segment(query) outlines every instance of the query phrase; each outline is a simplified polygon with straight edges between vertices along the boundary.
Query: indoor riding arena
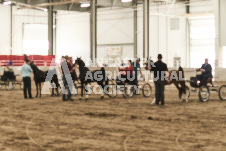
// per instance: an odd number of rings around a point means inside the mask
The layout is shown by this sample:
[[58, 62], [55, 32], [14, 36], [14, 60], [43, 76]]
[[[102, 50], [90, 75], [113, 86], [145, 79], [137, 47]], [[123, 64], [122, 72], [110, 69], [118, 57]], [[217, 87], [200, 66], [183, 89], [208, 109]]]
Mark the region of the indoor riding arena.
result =
[[226, 0], [0, 0], [0, 151], [132, 151], [226, 151], [226, 145]]

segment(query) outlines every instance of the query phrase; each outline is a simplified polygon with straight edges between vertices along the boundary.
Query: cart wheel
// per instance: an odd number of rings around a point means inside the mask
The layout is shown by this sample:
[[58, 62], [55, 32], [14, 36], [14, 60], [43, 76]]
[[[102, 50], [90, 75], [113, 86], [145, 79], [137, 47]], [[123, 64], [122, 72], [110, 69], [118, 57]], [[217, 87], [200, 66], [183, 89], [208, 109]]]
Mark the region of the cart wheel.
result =
[[134, 93], [134, 86], [133, 85], [125, 84], [123, 95], [125, 98], [129, 98], [133, 97]]
[[149, 83], [145, 83], [143, 86], [142, 91], [144, 97], [150, 97], [152, 93], [152, 88], [150, 84]]
[[112, 84], [108, 85], [107, 95], [111, 98], [115, 98], [117, 95], [117, 84], [116, 86], [113, 82]]
[[219, 98], [224, 101], [226, 100], [226, 85], [224, 85], [220, 87], [218, 94], [219, 94]]
[[20, 87], [22, 91], [24, 89], [24, 85], [22, 80], [20, 83]]
[[9, 91], [13, 90], [15, 86], [15, 81], [11, 81], [7, 80], [6, 85], [6, 89]]
[[199, 90], [199, 97], [200, 101], [205, 102], [209, 100], [210, 96], [209, 88], [206, 86], [201, 86]]
[[185, 101], [189, 99], [190, 95], [190, 91], [189, 87], [186, 86], [185, 89], [185, 94], [182, 94], [180, 98], [181, 99], [183, 100], [181, 101]]

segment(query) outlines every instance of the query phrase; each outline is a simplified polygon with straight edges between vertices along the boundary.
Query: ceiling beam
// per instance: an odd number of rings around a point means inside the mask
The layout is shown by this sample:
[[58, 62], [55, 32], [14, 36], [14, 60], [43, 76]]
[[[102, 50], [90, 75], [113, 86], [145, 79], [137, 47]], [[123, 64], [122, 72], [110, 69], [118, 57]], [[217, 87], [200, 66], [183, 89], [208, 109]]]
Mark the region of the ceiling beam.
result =
[[51, 6], [62, 5], [75, 3], [79, 4], [77, 3], [83, 2], [83, 0], [72, 0], [70, 1], [63, 1], [48, 3], [41, 3], [33, 5], [26, 7], [22, 7], [25, 8], [29, 8], [30, 9], [38, 7], [47, 7]]

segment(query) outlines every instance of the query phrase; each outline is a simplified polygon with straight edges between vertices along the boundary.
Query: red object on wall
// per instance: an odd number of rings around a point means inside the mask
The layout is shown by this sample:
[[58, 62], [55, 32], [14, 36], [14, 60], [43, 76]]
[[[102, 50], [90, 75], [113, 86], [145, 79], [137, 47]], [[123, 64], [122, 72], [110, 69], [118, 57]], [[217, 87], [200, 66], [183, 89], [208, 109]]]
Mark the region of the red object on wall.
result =
[[[13, 65], [16, 66], [22, 66], [24, 63], [24, 56], [12, 55], [0, 55], [0, 66], [2, 66], [7, 65], [9, 61], [13, 61]], [[28, 56], [28, 59], [34, 61], [34, 63], [38, 66], [50, 66], [52, 59], [55, 58], [55, 55], [44, 56], [38, 55], [32, 55]]]
[[0, 66], [1, 66], [7, 65], [8, 61], [7, 63], [8, 57], [7, 55], [0, 55]]
[[0, 60], [8, 60], [8, 56], [6, 55], [0, 55]]

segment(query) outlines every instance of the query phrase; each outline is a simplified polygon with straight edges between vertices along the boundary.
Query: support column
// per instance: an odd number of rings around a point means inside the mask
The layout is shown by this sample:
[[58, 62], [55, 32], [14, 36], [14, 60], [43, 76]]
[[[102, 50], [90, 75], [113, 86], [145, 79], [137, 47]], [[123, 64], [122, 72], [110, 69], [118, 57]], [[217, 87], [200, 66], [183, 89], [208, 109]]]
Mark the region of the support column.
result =
[[91, 48], [90, 52], [90, 56], [91, 60], [95, 60], [93, 59], [97, 58], [97, 11], [96, 7], [97, 3], [97, 0], [91, 0], [91, 8], [90, 23], [90, 48]]
[[134, 4], [135, 9], [134, 10], [134, 58], [137, 58], [138, 57], [137, 46], [137, 1], [135, 1]]
[[12, 36], [13, 32], [12, 34], [13, 26], [13, 5], [10, 5], [10, 55], [12, 55], [13, 46], [12, 41], [13, 43], [13, 37]]
[[[49, 46], [48, 55], [53, 55], [53, 48], [54, 44], [52, 43], [54, 43], [53, 30], [53, 6], [49, 6], [48, 9], [48, 36]], [[52, 3], [52, 0], [49, 0], [49, 3]]]
[[220, 56], [219, 55], [221, 47], [220, 46], [220, 36], [221, 38], [220, 33], [220, 10], [221, 12], [220, 7], [220, 1], [222, 0], [216, 0], [215, 3], [215, 25], [216, 29], [215, 27], [216, 32], [215, 47], [215, 68], [218, 68], [220, 66], [219, 63]]
[[[187, 54], [186, 61], [186, 67], [190, 67], [190, 22], [188, 18], [186, 20], [186, 56]], [[186, 6], [186, 14], [190, 14], [190, 0], [187, 0], [186, 4], [185, 2]]]
[[53, 40], [53, 51], [54, 49], [53, 54], [56, 55], [57, 55], [57, 48], [56, 50], [57, 46], [56, 43], [57, 37], [56, 32], [57, 34], [57, 26], [56, 28], [57, 21], [56, 17], [57, 15], [57, 11], [55, 11], [54, 13], [54, 17], [53, 21], [54, 19], [53, 25], [54, 23], [53, 37], [54, 37]]
[[146, 6], [145, 8], [146, 4], [146, 0], [144, 0], [143, 3], [143, 58], [147, 58], [145, 57], [146, 55], [145, 51], [146, 49], [146, 25], [145, 27], [146, 21], [145, 22], [146, 19], [146, 15], [145, 10], [146, 12]]
[[143, 5], [143, 58], [149, 57], [149, 0], [144, 0]]
[[147, 35], [147, 57], [149, 57], [149, 0], [147, 0], [146, 7], [147, 23], [146, 21]]

